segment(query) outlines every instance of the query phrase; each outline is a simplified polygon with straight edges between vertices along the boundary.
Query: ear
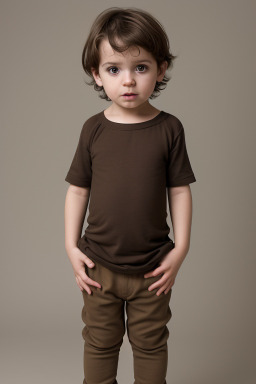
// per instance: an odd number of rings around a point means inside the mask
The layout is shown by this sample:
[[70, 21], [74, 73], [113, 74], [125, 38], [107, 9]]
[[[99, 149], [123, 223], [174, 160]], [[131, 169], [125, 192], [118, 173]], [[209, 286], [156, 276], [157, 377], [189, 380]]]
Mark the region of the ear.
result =
[[102, 82], [100, 76], [98, 72], [95, 68], [92, 67], [91, 70], [93, 76], [95, 81], [96, 82], [98, 86], [102, 86]]
[[160, 82], [163, 80], [165, 73], [167, 69], [168, 65], [167, 61], [163, 61], [158, 70], [158, 74], [157, 81]]

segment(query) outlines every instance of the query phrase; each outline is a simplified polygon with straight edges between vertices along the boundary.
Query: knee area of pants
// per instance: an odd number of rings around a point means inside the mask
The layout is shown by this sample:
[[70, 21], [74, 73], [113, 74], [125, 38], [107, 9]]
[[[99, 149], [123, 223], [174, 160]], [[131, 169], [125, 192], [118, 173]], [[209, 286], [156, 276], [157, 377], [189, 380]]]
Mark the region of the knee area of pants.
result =
[[116, 336], [112, 333], [112, 334], [108, 336], [102, 337], [99, 335], [93, 335], [88, 329], [84, 331], [83, 330], [82, 334], [85, 341], [90, 345], [97, 349], [105, 350], [115, 348], [120, 348], [123, 343], [123, 336], [120, 337], [120, 334]]
[[161, 348], [164, 344], [165, 345], [169, 337], [169, 330], [166, 325], [163, 329], [153, 332], [146, 332], [146, 331], [142, 334], [131, 332], [128, 333], [128, 339], [132, 346], [147, 350], [153, 350], [157, 348]]
[[166, 342], [158, 344], [159, 345], [146, 345], [144, 344], [142, 345], [138, 342], [135, 343], [131, 342], [131, 346], [135, 357], [137, 354], [142, 355], [152, 356], [154, 361], [157, 354], [161, 354], [163, 353], [165, 354], [168, 348], [167, 340]]
[[[99, 343], [95, 343], [91, 341], [87, 341], [87, 345], [89, 346], [99, 353], [100, 351], [104, 353], [113, 352], [120, 351], [120, 349], [123, 343], [123, 339], [117, 342], [109, 343], [105, 342]], [[97, 357], [97, 354], [96, 355]]]

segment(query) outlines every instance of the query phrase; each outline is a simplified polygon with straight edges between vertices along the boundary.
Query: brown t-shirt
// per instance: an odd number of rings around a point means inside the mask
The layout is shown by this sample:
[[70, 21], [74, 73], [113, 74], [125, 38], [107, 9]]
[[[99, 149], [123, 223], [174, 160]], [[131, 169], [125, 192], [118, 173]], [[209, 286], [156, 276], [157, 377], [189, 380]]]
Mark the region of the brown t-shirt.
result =
[[83, 236], [78, 240], [78, 248], [91, 259], [114, 271], [130, 274], [147, 272], [154, 269], [168, 252], [173, 249], [175, 245], [172, 239], [168, 236], [170, 229], [166, 221], [167, 215], [167, 188], [187, 185], [196, 181], [189, 159], [186, 147], [184, 128], [179, 119], [173, 115], [163, 111], [151, 120], [138, 123], [119, 123], [108, 120], [102, 110], [88, 119], [83, 125], [76, 150], [69, 170], [65, 179], [68, 183], [81, 187], [90, 187], [89, 213], [87, 221], [88, 225]]

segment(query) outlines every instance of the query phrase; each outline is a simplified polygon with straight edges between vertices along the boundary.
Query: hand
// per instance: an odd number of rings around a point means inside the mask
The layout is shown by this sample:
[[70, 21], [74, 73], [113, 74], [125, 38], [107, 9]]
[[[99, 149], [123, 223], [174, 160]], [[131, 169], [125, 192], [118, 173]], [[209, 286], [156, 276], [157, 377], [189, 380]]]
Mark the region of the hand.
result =
[[176, 277], [180, 267], [186, 255], [186, 252], [178, 250], [177, 248], [173, 248], [161, 261], [159, 267], [152, 271], [145, 274], [144, 277], [146, 278], [156, 276], [162, 274], [162, 277], [157, 281], [150, 285], [148, 289], [150, 291], [153, 289], [160, 287], [156, 294], [158, 296], [164, 291], [165, 295], [170, 291], [173, 286], [175, 282]]
[[70, 250], [67, 250], [67, 253], [72, 265], [74, 272], [77, 284], [82, 292], [84, 288], [88, 293], [89, 294], [91, 294], [91, 290], [88, 285], [92, 285], [101, 288], [101, 285], [97, 282], [93, 280], [85, 273], [85, 269], [84, 264], [85, 264], [90, 268], [94, 268], [94, 264], [83, 252], [82, 253], [78, 247], [75, 247]]

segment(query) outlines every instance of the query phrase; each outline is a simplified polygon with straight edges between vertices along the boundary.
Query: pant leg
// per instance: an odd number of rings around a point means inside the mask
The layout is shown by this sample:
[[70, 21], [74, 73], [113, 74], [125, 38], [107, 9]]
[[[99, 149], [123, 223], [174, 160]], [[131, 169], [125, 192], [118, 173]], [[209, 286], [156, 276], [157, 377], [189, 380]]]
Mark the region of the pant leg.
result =
[[157, 289], [148, 292], [148, 287], [160, 278], [160, 276], [151, 277], [146, 279], [144, 275], [134, 275], [129, 277], [129, 293], [126, 304], [127, 318], [127, 334], [133, 351], [134, 363], [134, 374], [135, 380], [134, 384], [166, 384], [166, 379], [168, 360], [168, 349], [167, 342], [169, 335], [169, 331], [166, 325], [172, 316], [171, 310], [169, 306], [172, 290], [169, 291], [166, 295], [162, 292], [160, 296], [156, 295]]
[[118, 292], [122, 293], [122, 284], [121, 277], [98, 263], [93, 263], [96, 265], [91, 269], [85, 266], [86, 274], [94, 280], [100, 283], [102, 287], [98, 288], [90, 285], [91, 295], [83, 290], [84, 305], [82, 311], [82, 319], [85, 324], [82, 333], [84, 341], [84, 379], [83, 384], [117, 384], [116, 378], [120, 348], [123, 342], [123, 338], [125, 331], [125, 319], [124, 314], [125, 302], [122, 298], [118, 296]]

